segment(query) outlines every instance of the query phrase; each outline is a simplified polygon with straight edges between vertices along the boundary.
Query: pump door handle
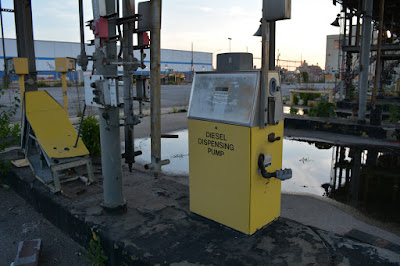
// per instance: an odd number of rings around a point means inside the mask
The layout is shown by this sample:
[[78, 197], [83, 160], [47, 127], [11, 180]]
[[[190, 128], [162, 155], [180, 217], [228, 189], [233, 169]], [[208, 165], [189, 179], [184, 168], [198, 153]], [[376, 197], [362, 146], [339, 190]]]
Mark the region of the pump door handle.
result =
[[278, 170], [272, 173], [268, 173], [265, 169], [264, 160], [265, 156], [261, 153], [259, 156], [258, 161], [258, 166], [260, 170], [263, 177], [265, 178], [269, 178], [274, 177], [282, 181], [292, 178], [292, 169], [284, 169]]

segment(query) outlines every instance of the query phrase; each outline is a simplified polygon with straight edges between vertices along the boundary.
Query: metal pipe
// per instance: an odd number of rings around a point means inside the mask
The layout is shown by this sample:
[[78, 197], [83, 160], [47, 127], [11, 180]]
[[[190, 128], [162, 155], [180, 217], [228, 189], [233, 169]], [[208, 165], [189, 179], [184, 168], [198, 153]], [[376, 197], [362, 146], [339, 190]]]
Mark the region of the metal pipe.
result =
[[28, 58], [28, 64], [29, 74], [25, 76], [25, 83], [26, 91], [37, 91], [37, 78], [36, 65], [34, 45], [33, 32], [32, 15], [31, 0], [20, 0], [18, 1], [14, 1], [14, 14], [16, 29], [17, 48], [18, 52], [18, 57], [23, 57]]
[[378, 36], [377, 50], [376, 59], [375, 75], [374, 84], [374, 88], [373, 88], [371, 101], [372, 109], [375, 109], [376, 105], [376, 101], [378, 85], [378, 81], [380, 76], [380, 70], [381, 66], [380, 62], [381, 56], [381, 49], [383, 30], [383, 21], [384, 13], [385, 1], [381, 0], [380, 3], [379, 27]]
[[363, 18], [362, 37], [361, 43], [360, 64], [360, 77], [358, 86], [359, 96], [359, 101], [358, 122], [364, 125], [366, 118], [367, 97], [368, 83], [369, 61], [371, 41], [371, 26], [372, 18], [373, 0], [365, 0], [363, 4], [363, 10], [365, 10], [365, 14]]
[[[275, 70], [275, 55], [276, 37], [276, 21], [272, 21], [269, 24], [270, 28], [270, 32], [269, 51], [269, 70]], [[279, 60], [279, 57], [278, 58]]]
[[343, 6], [344, 10], [344, 16], [343, 35], [343, 39], [341, 43], [339, 43], [340, 47], [340, 49], [342, 52], [342, 58], [340, 66], [340, 72], [339, 70], [340, 78], [340, 101], [344, 100], [343, 99], [344, 83], [344, 77], [343, 73], [345, 57], [345, 51], [343, 51], [343, 47], [346, 43], [346, 37], [347, 17], [346, 19], [347, 13], [347, 7]]
[[260, 85], [261, 91], [260, 118], [261, 119], [260, 123], [260, 127], [263, 128], [267, 127], [268, 119], [267, 111], [268, 105], [268, 100], [267, 93], [269, 84], [268, 83], [269, 61], [269, 23], [262, 17], [261, 29], [262, 27], [262, 63], [261, 80]]
[[109, 210], [121, 208], [126, 205], [126, 203], [123, 194], [122, 178], [120, 138], [119, 121], [119, 112], [118, 108], [99, 108], [100, 139], [101, 145], [101, 154], [103, 181], [104, 198], [103, 207]]
[[81, 52], [78, 59], [78, 65], [80, 65], [82, 70], [85, 71], [87, 70], [88, 60], [85, 49], [84, 26], [83, 7], [83, 0], [79, 0], [79, 10], [80, 30], [80, 38], [81, 48]]
[[62, 72], [62, 78], [61, 76], [62, 84], [63, 106], [64, 109], [68, 116], [68, 102], [67, 89], [67, 85], [66, 72]]
[[[125, 125], [124, 129], [125, 139], [125, 163], [127, 163], [130, 171], [132, 171], [132, 165], [134, 162], [134, 114], [132, 97], [132, 82], [133, 84], [132, 76], [134, 71], [136, 70], [132, 64], [133, 60], [133, 22], [128, 22], [123, 24], [123, 70], [123, 88]], [[123, 17], [128, 17], [135, 14], [135, 0], [123, 0], [123, 4], [122, 9]]]
[[160, 79], [161, 71], [161, 42], [160, 38], [161, 24], [161, 0], [150, 0], [150, 7], [152, 19], [151, 24], [150, 38], [151, 42], [150, 49], [150, 77], [151, 81], [150, 88], [150, 98], [151, 120], [151, 162], [153, 171], [156, 175], [161, 172], [161, 112], [161, 83]]
[[[105, 108], [99, 108], [100, 139], [101, 145], [101, 154], [103, 179], [104, 201], [102, 205], [105, 209], [110, 210], [125, 209], [126, 203], [123, 194], [122, 178], [121, 155], [120, 130], [119, 123], [119, 109], [116, 107], [107, 107]], [[95, 42], [96, 50], [93, 59], [98, 75], [102, 75], [106, 78], [110, 78], [114, 79], [118, 77], [117, 65], [102, 66], [104, 61], [115, 61], [117, 55], [116, 42], [110, 41], [102, 43], [98, 38]], [[93, 14], [94, 19], [100, 19], [99, 0], [92, 0]], [[113, 14], [115, 11], [115, 0], [105, 0], [106, 8], [106, 14]], [[108, 36], [115, 36], [116, 32], [116, 26], [114, 20], [108, 20]], [[118, 93], [118, 82], [115, 82], [116, 90]]]
[[[2, 13], [1, 8], [2, 10], [1, 0], [0, 1], [0, 21], [1, 27], [2, 45], [3, 54], [4, 72], [5, 74], [3, 78], [3, 85], [8, 85], [8, 74], [6, 61], [5, 44], [4, 37], [3, 22]], [[22, 97], [21, 100], [22, 102]]]
[[[346, 91], [345, 92], [345, 98], [349, 99], [351, 91], [353, 87], [352, 84], [352, 77], [351, 73], [352, 59], [352, 53], [350, 52], [346, 52], [346, 61], [345, 80]], [[349, 31], [348, 45], [350, 46], [352, 45], [353, 27], [353, 18], [352, 16], [349, 20]]]

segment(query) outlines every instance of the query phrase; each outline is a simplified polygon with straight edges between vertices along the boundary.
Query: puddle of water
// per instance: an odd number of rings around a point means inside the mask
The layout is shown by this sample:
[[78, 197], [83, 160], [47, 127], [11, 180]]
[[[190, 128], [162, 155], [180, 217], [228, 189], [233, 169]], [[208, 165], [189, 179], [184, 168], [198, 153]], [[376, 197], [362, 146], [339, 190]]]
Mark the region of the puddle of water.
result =
[[[182, 130], [169, 133], [178, 135], [178, 138], [163, 138], [161, 148], [162, 159], [170, 159], [170, 164], [161, 167], [164, 174], [181, 175], [189, 175], [189, 168], [188, 145], [188, 134], [187, 130]], [[135, 161], [140, 164], [146, 164], [151, 162], [151, 145], [150, 138], [145, 138], [141, 139], [135, 139], [135, 150], [142, 150], [142, 155], [135, 157]]]
[[[369, 215], [382, 220], [400, 223], [400, 212], [396, 210], [400, 204], [400, 153], [393, 154], [393, 151], [364, 150], [360, 148], [336, 146], [320, 142], [312, 143], [284, 139], [283, 148], [283, 168], [291, 168], [293, 172], [293, 178], [282, 182], [282, 192], [308, 193], [320, 196], [325, 196], [357, 207]], [[188, 134], [187, 130], [171, 132], [180, 136], [178, 139], [162, 139], [162, 159], [169, 159], [171, 163], [162, 167], [163, 173], [175, 175], [189, 175]], [[143, 151], [141, 156], [136, 157], [136, 161], [141, 164], [150, 163], [150, 138], [135, 140], [135, 149]]]
[[[332, 158], [332, 148], [325, 150], [320, 150], [315, 147], [307, 143], [284, 139], [283, 147], [283, 168], [292, 168], [293, 172], [293, 178], [282, 183], [282, 190], [288, 192], [295, 192], [310, 193], [322, 196], [326, 192], [321, 186], [321, 184], [329, 182], [330, 178], [330, 169]], [[188, 130], [180, 130], [182, 131], [171, 132], [171, 134], [176, 134], [180, 137], [177, 139], [162, 139], [162, 159], [169, 159], [171, 163], [162, 167], [163, 172], [167, 174], [178, 175], [189, 175], [188, 137]], [[140, 164], [145, 164], [149, 163], [151, 159], [150, 146], [150, 138], [135, 140], [135, 150], [141, 150], [143, 154], [135, 158], [136, 162]]]

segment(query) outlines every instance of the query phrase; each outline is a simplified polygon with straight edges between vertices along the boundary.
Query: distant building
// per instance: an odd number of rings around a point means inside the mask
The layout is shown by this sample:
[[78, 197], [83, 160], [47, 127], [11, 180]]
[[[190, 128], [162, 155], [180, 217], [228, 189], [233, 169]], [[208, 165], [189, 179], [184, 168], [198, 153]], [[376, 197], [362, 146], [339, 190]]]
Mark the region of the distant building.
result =
[[325, 73], [327, 74], [338, 73], [339, 71], [339, 63], [341, 59], [341, 58], [338, 57], [341, 56], [340, 40], [340, 36], [338, 35], [328, 35], [327, 37], [326, 52], [326, 56]]
[[[60, 74], [55, 72], [54, 57], [71, 57], [76, 58], [80, 53], [80, 43], [74, 42], [47, 41], [39, 40], [35, 40], [34, 43], [35, 47], [36, 69], [38, 73], [38, 79], [58, 79]], [[161, 73], [171, 69], [180, 73], [184, 73], [186, 77], [190, 77], [192, 70], [192, 51], [187, 51], [167, 49], [161, 49]], [[202, 52], [193, 52], [193, 67], [194, 71], [212, 71], [212, 53]], [[17, 51], [16, 40], [14, 39], [5, 38], [5, 49], [7, 58], [17, 57]], [[148, 48], [145, 52], [147, 56], [144, 60], [146, 67], [145, 69], [138, 68], [135, 74], [149, 74], [150, 60], [150, 51]], [[79, 79], [79, 72], [82, 72], [80, 67], [76, 66], [78, 71], [72, 74], [68, 73], [67, 78], [70, 79]], [[0, 78], [4, 77], [4, 57], [3, 54], [0, 58]], [[86, 51], [87, 55], [92, 55], [96, 47], [92, 46], [86, 45]], [[140, 51], [134, 51], [134, 56], [140, 60]], [[87, 72], [91, 72], [92, 68], [92, 63], [90, 60]], [[0, 51], [2, 51], [2, 44], [0, 41]], [[122, 68], [120, 67], [119, 71], [122, 75]], [[13, 79], [13, 81], [17, 79], [16, 75]]]
[[319, 80], [323, 79], [323, 70], [317, 65], [308, 65], [308, 64], [305, 59], [301, 64], [301, 66], [295, 69], [300, 73], [304, 72], [308, 73], [309, 82], [310, 81], [321, 81]]

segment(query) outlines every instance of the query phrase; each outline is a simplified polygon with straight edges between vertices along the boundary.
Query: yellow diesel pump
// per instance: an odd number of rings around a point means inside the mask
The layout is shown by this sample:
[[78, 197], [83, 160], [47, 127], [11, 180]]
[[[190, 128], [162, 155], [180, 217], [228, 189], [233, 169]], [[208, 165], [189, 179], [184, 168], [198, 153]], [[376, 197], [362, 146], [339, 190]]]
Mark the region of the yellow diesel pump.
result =
[[[218, 68], [223, 71], [196, 73], [192, 87], [191, 97], [188, 115], [189, 136], [190, 206], [191, 211], [240, 231], [247, 234], [252, 234], [256, 231], [280, 216], [281, 186], [281, 181], [291, 177], [291, 169], [282, 170], [283, 116], [281, 95], [278, 72], [269, 71], [268, 78], [269, 85], [268, 100], [268, 118], [271, 123], [266, 126], [260, 126], [261, 120], [261, 95], [260, 83], [262, 72], [258, 70], [240, 71], [230, 72], [229, 62], [239, 62], [237, 67], [232, 70], [251, 69], [252, 64], [252, 54], [239, 54], [240, 58], [236, 60], [237, 54], [218, 55]], [[245, 67], [241, 67], [250, 55], [251, 61]], [[224, 60], [229, 67], [224, 67]]]
[[282, 170], [283, 114], [279, 75], [269, 64], [269, 56], [270, 22], [290, 18], [291, 8], [291, 0], [263, 0], [263, 14], [260, 27], [254, 36], [262, 36], [262, 70], [253, 70], [253, 55], [248, 53], [236, 53], [218, 54], [217, 59], [217, 72], [196, 72], [193, 82], [188, 113], [189, 143], [190, 210], [196, 213], [247, 234], [251, 234], [280, 216], [281, 181], [291, 178], [292, 174], [291, 168]]
[[60, 58], [55, 58], [55, 71], [57, 72], [61, 72], [62, 76], [61, 81], [62, 79], [63, 99], [63, 106], [66, 113], [68, 114], [68, 105], [67, 88], [67, 84], [66, 73], [69, 72], [74, 72], [76, 69], [76, 61], [74, 58], [66, 57], [58, 57]]

